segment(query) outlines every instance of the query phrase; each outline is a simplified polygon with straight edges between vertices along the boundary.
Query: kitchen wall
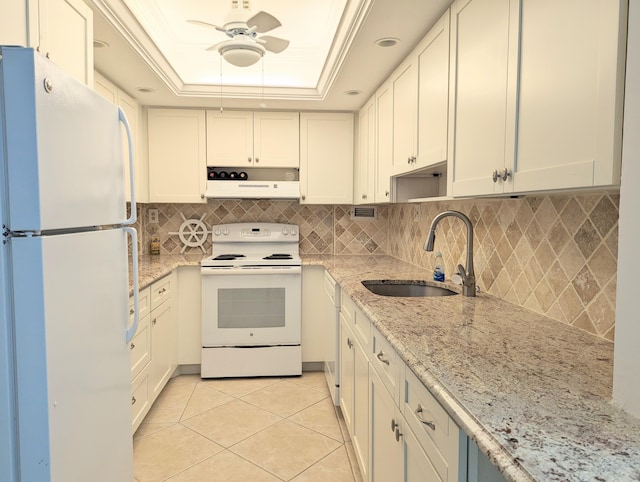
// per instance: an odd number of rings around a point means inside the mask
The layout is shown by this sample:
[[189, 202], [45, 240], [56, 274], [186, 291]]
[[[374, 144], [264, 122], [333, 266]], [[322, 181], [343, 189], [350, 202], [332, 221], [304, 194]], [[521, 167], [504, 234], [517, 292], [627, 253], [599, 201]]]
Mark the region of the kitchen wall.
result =
[[[207, 204], [147, 204], [140, 207], [141, 252], [148, 255], [150, 237], [155, 233], [160, 235], [162, 254], [178, 254], [184, 250], [178, 234], [185, 220], [198, 219], [208, 228], [221, 223], [262, 221], [291, 223], [300, 225], [301, 242], [300, 247], [302, 254], [388, 254], [422, 267], [432, 269], [435, 253], [426, 253], [423, 248], [431, 221], [439, 212], [450, 209], [460, 210], [470, 217], [474, 226], [474, 256], [476, 279], [481, 289], [503, 299], [610, 340], [614, 338], [619, 196], [615, 193], [588, 193], [523, 197], [518, 199], [469, 200], [378, 206], [376, 220], [351, 220], [349, 206], [300, 205], [297, 201], [247, 200], [229, 201], [211, 201]], [[463, 223], [453, 218], [446, 218], [438, 225], [435, 249], [443, 252], [448, 278], [458, 263], [465, 264], [466, 229]], [[148, 209], [159, 209], [159, 224], [148, 223]], [[188, 247], [184, 253], [202, 253], [200, 248]], [[206, 253], [210, 251], [211, 245], [208, 239], [203, 246]]]

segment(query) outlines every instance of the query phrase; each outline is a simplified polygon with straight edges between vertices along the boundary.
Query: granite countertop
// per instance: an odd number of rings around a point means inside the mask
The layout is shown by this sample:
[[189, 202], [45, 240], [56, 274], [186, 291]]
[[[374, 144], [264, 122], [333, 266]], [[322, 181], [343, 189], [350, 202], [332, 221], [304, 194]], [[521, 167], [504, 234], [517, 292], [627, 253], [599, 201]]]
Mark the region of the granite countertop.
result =
[[[303, 256], [303, 265], [321, 265], [328, 269], [346, 294], [359, 306], [451, 416], [509, 480], [627, 481], [640, 480], [640, 420], [619, 409], [611, 403], [613, 368], [613, 343], [483, 293], [473, 299], [460, 296], [426, 298], [393, 298], [374, 295], [360, 283], [366, 279], [430, 279], [430, 272], [389, 256], [320, 256]], [[199, 264], [200, 257], [162, 256], [140, 262], [141, 285], [150, 283], [178, 266]]]

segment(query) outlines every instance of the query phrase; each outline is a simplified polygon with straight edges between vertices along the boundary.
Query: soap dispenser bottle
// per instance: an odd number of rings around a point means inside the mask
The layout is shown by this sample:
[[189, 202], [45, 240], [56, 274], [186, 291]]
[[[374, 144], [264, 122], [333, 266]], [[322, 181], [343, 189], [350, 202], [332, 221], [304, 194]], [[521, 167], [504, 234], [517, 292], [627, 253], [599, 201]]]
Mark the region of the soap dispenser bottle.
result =
[[434, 271], [433, 276], [434, 281], [444, 282], [445, 278], [445, 271], [443, 258], [441, 252], [438, 251], [436, 254]]

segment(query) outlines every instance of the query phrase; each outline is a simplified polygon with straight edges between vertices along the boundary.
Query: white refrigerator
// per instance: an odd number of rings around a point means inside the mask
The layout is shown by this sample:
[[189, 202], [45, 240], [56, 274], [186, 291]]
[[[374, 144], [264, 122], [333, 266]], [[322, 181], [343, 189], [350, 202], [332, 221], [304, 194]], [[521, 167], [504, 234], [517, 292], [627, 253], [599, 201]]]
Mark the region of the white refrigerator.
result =
[[131, 216], [127, 217], [121, 131], [129, 132], [123, 112], [31, 49], [0, 46], [0, 185], [2, 233], [0, 264], [0, 480], [30, 482], [133, 482], [129, 340], [135, 332], [136, 322], [129, 326], [128, 246], [136, 247], [135, 231], [128, 226], [135, 222], [135, 196], [132, 192]]

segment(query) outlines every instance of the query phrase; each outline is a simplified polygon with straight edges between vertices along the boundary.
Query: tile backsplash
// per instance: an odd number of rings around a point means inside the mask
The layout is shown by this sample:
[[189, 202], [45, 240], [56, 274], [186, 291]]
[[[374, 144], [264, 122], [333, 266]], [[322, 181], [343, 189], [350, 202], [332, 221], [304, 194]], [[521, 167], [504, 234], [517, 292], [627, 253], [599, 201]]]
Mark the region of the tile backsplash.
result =
[[[495, 200], [467, 200], [427, 203], [418, 205], [400, 204], [391, 206], [389, 214], [389, 254], [419, 266], [432, 269], [436, 255], [422, 250], [432, 219], [441, 211], [452, 209], [465, 213], [474, 224], [474, 266], [477, 283], [481, 289], [501, 298], [552, 318], [578, 327], [612, 341], [614, 336], [619, 198], [618, 194], [585, 194], [542, 196]], [[447, 279], [453, 274], [457, 265], [466, 262], [466, 226], [459, 220], [449, 216], [440, 222], [436, 231], [435, 251], [441, 251], [445, 262]]]
[[[351, 206], [301, 205], [296, 201], [270, 200], [227, 200], [225, 201], [210, 201], [206, 204], [147, 204], [142, 206], [137, 227], [140, 234], [140, 249], [142, 254], [149, 254], [150, 237], [156, 234], [160, 237], [161, 254], [187, 254], [211, 251], [211, 239], [209, 235], [202, 247], [186, 247], [181, 240], [180, 234], [181, 226], [190, 220], [196, 220], [200, 222], [188, 225], [183, 228], [183, 236], [193, 234], [193, 239], [199, 238], [203, 234], [202, 225], [208, 230], [218, 224], [242, 222], [268, 222], [298, 224], [300, 233], [300, 251], [304, 254], [386, 254], [388, 250], [388, 206], [378, 207], [376, 220], [351, 220]], [[158, 209], [158, 224], [148, 222], [148, 209]]]
[[[301, 205], [296, 201], [268, 200], [244, 200], [210, 201], [206, 204], [146, 204], [140, 206], [138, 226], [141, 252], [148, 255], [151, 235], [157, 234], [160, 238], [162, 254], [211, 252], [210, 235], [202, 247], [185, 247], [180, 237], [181, 225], [192, 221], [182, 229], [185, 239], [195, 240], [216, 224], [240, 222], [276, 222], [298, 224], [301, 236], [300, 251], [305, 254], [387, 254], [428, 269], [433, 267], [436, 253], [426, 253], [423, 248], [431, 221], [441, 211], [453, 209], [467, 214], [474, 224], [474, 263], [477, 283], [481, 289], [508, 301], [611, 340], [614, 335], [619, 195], [611, 193], [534, 196], [515, 199], [486, 199], [445, 201], [417, 204], [401, 204], [377, 206], [377, 216], [374, 220], [351, 219], [351, 206]], [[437, 229], [435, 250], [443, 253], [447, 279], [454, 273], [457, 264], [466, 264], [466, 227], [460, 220], [450, 217], [442, 220]], [[158, 224], [148, 223], [148, 209], [158, 209]]]

